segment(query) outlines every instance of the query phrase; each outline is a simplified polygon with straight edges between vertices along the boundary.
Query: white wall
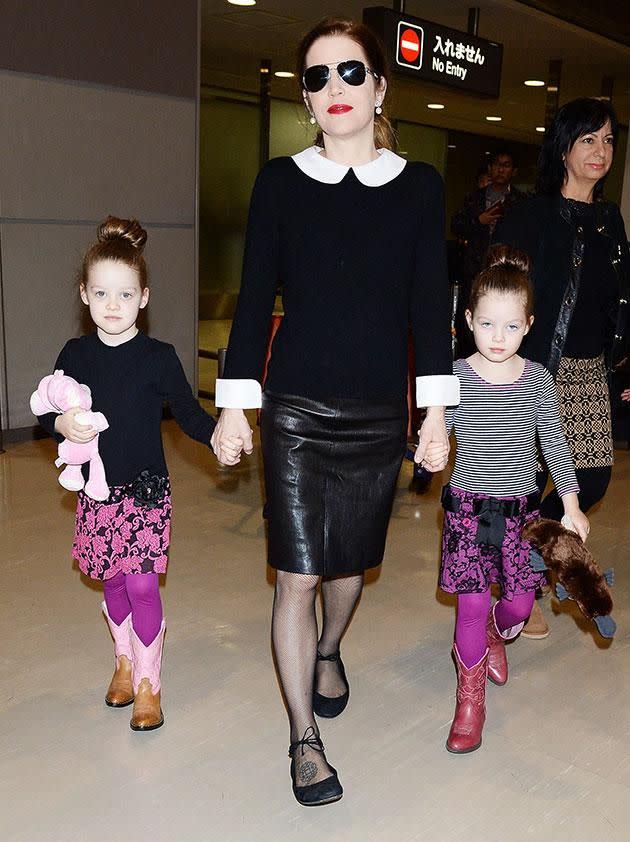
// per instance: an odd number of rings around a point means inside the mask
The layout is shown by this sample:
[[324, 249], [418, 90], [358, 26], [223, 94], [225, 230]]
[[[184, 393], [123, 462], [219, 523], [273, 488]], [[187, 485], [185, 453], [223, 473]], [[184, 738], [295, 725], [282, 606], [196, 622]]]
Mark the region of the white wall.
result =
[[4, 409], [4, 427], [17, 428], [33, 424], [27, 401], [39, 378], [49, 371], [64, 340], [81, 332], [74, 278], [83, 250], [94, 237], [96, 224], [108, 214], [137, 217], [149, 229], [147, 255], [152, 293], [149, 311], [151, 334], [176, 344], [189, 378], [194, 383], [196, 368], [197, 298], [195, 226], [196, 200], [196, 101], [188, 99], [5, 72], [0, 74], [0, 148], [9, 153], [0, 157], [0, 229], [5, 332], [7, 405]]

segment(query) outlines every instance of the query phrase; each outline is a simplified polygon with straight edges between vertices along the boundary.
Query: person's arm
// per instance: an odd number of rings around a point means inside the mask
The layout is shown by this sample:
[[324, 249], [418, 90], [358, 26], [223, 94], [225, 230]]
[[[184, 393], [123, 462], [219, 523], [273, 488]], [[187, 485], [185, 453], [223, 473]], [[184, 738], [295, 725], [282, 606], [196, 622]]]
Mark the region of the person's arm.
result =
[[464, 199], [464, 204], [462, 209], [453, 215], [451, 222], [451, 231], [458, 239], [465, 240], [469, 240], [479, 226], [478, 215], [479, 217], [479, 211], [478, 193], [475, 192], [467, 195]]
[[459, 403], [459, 381], [452, 373], [449, 288], [444, 237], [444, 200], [442, 179], [433, 167], [426, 167], [422, 172], [422, 207], [417, 240], [414, 273], [410, 301], [410, 321], [414, 343], [416, 378], [416, 399], [418, 407], [427, 407], [426, 417], [419, 432], [419, 443], [416, 453], [416, 460], [419, 464], [424, 458], [427, 447], [431, 444], [440, 444], [445, 456], [438, 465], [432, 465], [431, 470], [440, 470], [445, 466], [449, 447], [444, 418], [444, 408]]
[[282, 173], [276, 162], [270, 162], [259, 174], [253, 190], [249, 211], [240, 290], [229, 340], [224, 372], [217, 381], [216, 406], [230, 408], [258, 408], [261, 404], [261, 380], [267, 346], [270, 322], [279, 280], [279, 197], [282, 181]]
[[279, 279], [279, 258], [278, 210], [281, 173], [275, 164], [268, 165], [259, 174], [253, 191], [249, 212], [240, 292], [229, 341], [225, 367], [222, 377], [216, 380], [216, 406], [223, 409], [211, 441], [212, 447], [220, 462], [229, 465], [238, 464], [241, 449], [250, 454], [253, 448], [251, 428], [243, 410], [260, 407], [262, 400], [261, 379], [266, 351], [269, 326]]
[[173, 346], [167, 345], [164, 352], [164, 356], [160, 359], [160, 384], [162, 397], [169, 405], [174, 418], [180, 427], [189, 437], [210, 447], [210, 439], [217, 423], [202, 407], [193, 393], [184, 373], [182, 365]]

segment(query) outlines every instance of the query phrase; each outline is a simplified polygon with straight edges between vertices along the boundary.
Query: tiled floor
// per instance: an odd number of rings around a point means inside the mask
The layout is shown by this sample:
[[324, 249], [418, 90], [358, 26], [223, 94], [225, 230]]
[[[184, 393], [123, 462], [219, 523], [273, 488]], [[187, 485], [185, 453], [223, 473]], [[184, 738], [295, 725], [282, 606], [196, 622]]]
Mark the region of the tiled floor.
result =
[[265, 567], [259, 451], [235, 470], [219, 469], [211, 457], [168, 421], [164, 429], [174, 491], [175, 512], [170, 567], [162, 593], [168, 625], [163, 676], [165, 727], [153, 733], [135, 734], [128, 727], [129, 709], [111, 710], [102, 703], [113, 660], [110, 639], [100, 613], [101, 589], [81, 577], [69, 558], [74, 498], [57, 485], [52, 441], [12, 444], [0, 460], [0, 641], [0, 841], [5, 842], [147, 840], [234, 842], [328, 842], [489, 841], [508, 840], [616, 842], [630, 838], [630, 528], [628, 513], [630, 453], [618, 453], [614, 482], [604, 503], [592, 518], [591, 546], [602, 566], [615, 565], [617, 638], [609, 646], [573, 611], [547, 598], [543, 607], [553, 630], [542, 642], [519, 640], [509, 647], [511, 678], [506, 688], [488, 688], [488, 718], [482, 749], [468, 756], [452, 756], [443, 749], [453, 707], [454, 671], [449, 657], [454, 604], [435, 590], [439, 545], [438, 480], [428, 495], [418, 498], [407, 491], [411, 466], [405, 463], [398, 488], [384, 566], [367, 588], [343, 648], [352, 691], [349, 708], [339, 720], [321, 722], [329, 759], [339, 770], [346, 794], [340, 803], [311, 811], [297, 806], [290, 791], [287, 727], [270, 656], [271, 574]]

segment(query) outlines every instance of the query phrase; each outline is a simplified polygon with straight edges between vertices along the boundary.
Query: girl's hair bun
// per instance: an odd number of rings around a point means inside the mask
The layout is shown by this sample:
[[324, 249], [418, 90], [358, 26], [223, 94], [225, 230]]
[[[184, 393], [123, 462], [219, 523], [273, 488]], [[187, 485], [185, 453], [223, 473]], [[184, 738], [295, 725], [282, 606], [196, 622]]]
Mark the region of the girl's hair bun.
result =
[[529, 256], [523, 251], [504, 244], [498, 244], [491, 247], [487, 252], [484, 264], [484, 272], [497, 267], [517, 270], [529, 274], [531, 267], [531, 262]]
[[120, 239], [124, 240], [141, 254], [144, 248], [147, 238], [147, 233], [136, 219], [123, 219], [112, 216], [108, 216], [102, 224], [98, 227], [97, 236], [98, 242], [105, 243]]

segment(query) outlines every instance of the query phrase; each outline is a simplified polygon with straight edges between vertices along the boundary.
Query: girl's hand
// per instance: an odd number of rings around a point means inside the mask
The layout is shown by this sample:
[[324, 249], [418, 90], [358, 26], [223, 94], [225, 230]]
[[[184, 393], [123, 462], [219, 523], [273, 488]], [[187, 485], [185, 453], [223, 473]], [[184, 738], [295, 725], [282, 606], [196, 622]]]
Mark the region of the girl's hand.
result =
[[630, 401], [630, 388], [626, 389], [621, 392], [621, 400], [626, 401]]
[[446, 467], [450, 445], [446, 431], [444, 415], [444, 407], [429, 407], [424, 421], [418, 433], [419, 437], [419, 443], [414, 456], [414, 462], [423, 465], [429, 472], [437, 472], [442, 470]]
[[586, 515], [579, 509], [578, 497], [576, 493], [571, 493], [563, 495], [562, 499], [565, 515], [571, 520], [573, 527], [583, 542], [586, 541], [590, 529], [590, 525]]
[[252, 430], [242, 409], [228, 409], [224, 408], [211, 438], [211, 446], [219, 462], [224, 465], [231, 466], [239, 464], [242, 450], [247, 454], [253, 453]]
[[586, 542], [590, 530], [590, 526], [587, 516], [579, 509], [576, 511], [571, 512], [570, 517], [575, 530], [583, 542]]
[[55, 431], [73, 443], [82, 444], [88, 443], [94, 439], [98, 432], [92, 426], [79, 423], [76, 419], [77, 415], [86, 411], [79, 407], [75, 407], [56, 417], [54, 427]]

